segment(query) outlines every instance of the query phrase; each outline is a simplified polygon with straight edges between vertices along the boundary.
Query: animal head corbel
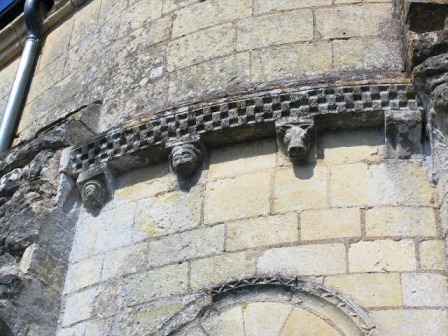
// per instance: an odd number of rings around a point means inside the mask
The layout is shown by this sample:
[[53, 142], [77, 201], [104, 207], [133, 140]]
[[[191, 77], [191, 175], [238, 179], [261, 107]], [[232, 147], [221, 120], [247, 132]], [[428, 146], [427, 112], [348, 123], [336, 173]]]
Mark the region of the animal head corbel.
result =
[[288, 118], [286, 119], [281, 119], [276, 122], [276, 132], [280, 143], [283, 147], [291, 162], [298, 163], [304, 160], [307, 156], [314, 143], [315, 135], [314, 117], [300, 117], [293, 119]]

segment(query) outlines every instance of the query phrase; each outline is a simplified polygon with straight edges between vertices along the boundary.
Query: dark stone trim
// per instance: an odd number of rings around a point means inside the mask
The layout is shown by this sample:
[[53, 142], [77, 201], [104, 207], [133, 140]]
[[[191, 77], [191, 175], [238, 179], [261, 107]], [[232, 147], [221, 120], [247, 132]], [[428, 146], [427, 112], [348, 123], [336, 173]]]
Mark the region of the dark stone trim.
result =
[[[273, 129], [267, 132], [275, 134], [273, 123], [280, 118], [306, 116], [320, 117], [336, 115], [338, 124], [356, 123], [356, 126], [370, 126], [374, 123], [381, 124], [384, 120], [384, 112], [393, 110], [406, 111], [419, 109], [413, 86], [408, 84], [373, 84], [324, 88], [284, 90], [271, 90], [223, 102], [193, 105], [177, 109], [168, 110], [144, 122], [134, 125], [115, 128], [73, 148], [71, 152], [66, 172], [74, 176], [96, 165], [107, 162], [112, 163], [122, 158], [131, 161], [130, 166], [143, 162], [155, 161], [158, 156], [167, 156], [164, 144], [171, 139], [187, 136], [200, 135], [201, 139], [212, 133], [220, 132], [222, 139], [224, 131], [226, 137], [247, 139], [250, 132], [266, 132], [266, 127]], [[119, 161], [118, 170], [127, 164]], [[330, 119], [326, 124], [334, 124], [334, 120]], [[238, 132], [243, 130], [244, 135]]]

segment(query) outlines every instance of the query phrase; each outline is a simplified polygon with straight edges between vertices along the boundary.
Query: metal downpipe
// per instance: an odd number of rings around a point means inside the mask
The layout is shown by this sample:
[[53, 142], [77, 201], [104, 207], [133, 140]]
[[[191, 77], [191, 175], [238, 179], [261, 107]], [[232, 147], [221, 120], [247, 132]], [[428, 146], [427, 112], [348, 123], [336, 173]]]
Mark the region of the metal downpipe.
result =
[[0, 127], [0, 154], [6, 151], [10, 146], [24, 107], [41, 48], [41, 36], [42, 24], [51, 7], [50, 3], [40, 0], [26, 0], [24, 8], [24, 15], [27, 28], [27, 34], [23, 51], [18, 68], [8, 99]]

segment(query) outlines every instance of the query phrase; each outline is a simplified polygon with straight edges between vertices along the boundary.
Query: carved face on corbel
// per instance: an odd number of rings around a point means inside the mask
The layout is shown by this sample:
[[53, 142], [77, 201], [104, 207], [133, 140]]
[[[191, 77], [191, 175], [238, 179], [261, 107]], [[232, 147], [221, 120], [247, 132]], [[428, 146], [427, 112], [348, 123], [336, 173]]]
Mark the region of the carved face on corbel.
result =
[[87, 182], [83, 185], [81, 196], [82, 194], [82, 199], [85, 205], [92, 209], [97, 209], [102, 207], [107, 201], [108, 193], [106, 186], [101, 182], [96, 180], [92, 180]]
[[306, 120], [304, 121], [299, 121], [279, 123], [276, 128], [278, 135], [284, 146], [286, 152], [291, 161], [295, 163], [299, 162], [306, 158], [312, 146], [314, 138], [314, 122], [311, 120]]
[[170, 158], [171, 165], [174, 172], [182, 177], [186, 178], [192, 176], [200, 165], [202, 161], [202, 153], [199, 147], [199, 144], [191, 143], [187, 143], [174, 146], [171, 151]]

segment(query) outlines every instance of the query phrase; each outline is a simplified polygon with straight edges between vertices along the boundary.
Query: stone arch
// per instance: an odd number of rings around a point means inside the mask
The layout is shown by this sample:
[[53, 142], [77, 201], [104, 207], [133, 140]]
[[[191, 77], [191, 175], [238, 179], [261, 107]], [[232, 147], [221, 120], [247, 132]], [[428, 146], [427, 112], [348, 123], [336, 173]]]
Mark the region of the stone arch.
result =
[[296, 278], [266, 277], [253, 277], [232, 282], [213, 288], [210, 294], [204, 294], [198, 300], [181, 311], [163, 326], [158, 335], [183, 336], [250, 336], [254, 335], [275, 336], [354, 336], [361, 335], [372, 336], [377, 335], [375, 327], [365, 311], [355, 304], [338, 293], [317, 283]]

